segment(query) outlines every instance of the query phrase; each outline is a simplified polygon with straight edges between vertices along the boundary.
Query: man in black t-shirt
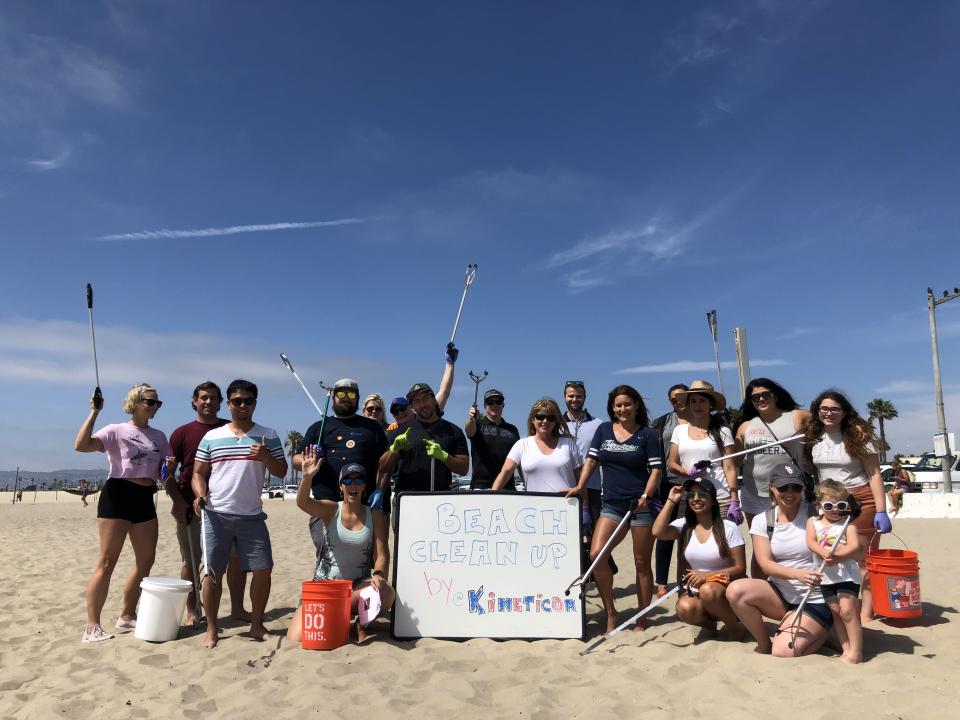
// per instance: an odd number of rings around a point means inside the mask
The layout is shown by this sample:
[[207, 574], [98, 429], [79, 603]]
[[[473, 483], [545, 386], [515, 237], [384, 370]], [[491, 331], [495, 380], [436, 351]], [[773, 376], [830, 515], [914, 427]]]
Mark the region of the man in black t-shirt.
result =
[[[406, 396], [417, 415], [407, 426], [393, 431], [388, 435], [389, 449], [381, 456], [379, 477], [388, 477], [395, 467], [399, 467], [396, 485], [396, 491], [444, 491], [450, 489], [453, 473], [464, 475], [469, 467], [467, 442], [462, 430], [455, 425], [439, 417], [436, 398], [430, 386], [424, 383], [419, 383], [412, 386]], [[431, 465], [433, 465], [434, 483], [431, 489]]]
[[337, 501], [341, 499], [338, 480], [340, 470], [345, 464], [356, 463], [364, 467], [367, 479], [366, 496], [373, 491], [379, 461], [387, 446], [386, 437], [381, 425], [374, 420], [356, 414], [359, 402], [359, 386], [353, 379], [345, 378], [334, 383], [332, 401], [334, 416], [327, 416], [322, 440], [319, 436], [321, 421], [314, 422], [307, 430], [302, 443], [293, 459], [295, 469], [302, 469], [302, 454], [305, 446], [319, 444], [323, 448], [324, 460], [312, 484], [313, 498]]
[[[464, 428], [466, 435], [471, 440], [471, 453], [472, 467], [470, 488], [476, 490], [485, 490], [491, 488], [504, 463], [511, 448], [520, 438], [519, 429], [502, 419], [504, 396], [498, 389], [490, 389], [483, 394], [485, 416], [481, 416], [478, 408], [474, 405], [470, 408]], [[503, 488], [507, 490], [516, 490], [512, 476]]]

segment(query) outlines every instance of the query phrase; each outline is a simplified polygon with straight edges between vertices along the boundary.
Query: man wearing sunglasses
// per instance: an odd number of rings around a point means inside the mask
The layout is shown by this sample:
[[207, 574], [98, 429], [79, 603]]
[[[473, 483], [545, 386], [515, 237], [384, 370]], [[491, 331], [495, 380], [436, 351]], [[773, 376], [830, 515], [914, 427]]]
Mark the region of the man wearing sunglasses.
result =
[[[196, 419], [175, 429], [169, 439], [171, 455], [166, 458], [167, 471], [166, 490], [172, 501], [171, 513], [176, 521], [176, 532], [182, 560], [181, 579], [194, 580], [190, 564], [195, 561], [199, 566], [201, 547], [200, 519], [193, 516], [187, 525], [187, 515], [193, 515], [192, 505], [195, 498], [191, 484], [196, 453], [200, 442], [208, 431], [227, 425], [229, 421], [218, 416], [223, 398], [219, 386], [210, 380], [198, 385], [193, 392], [191, 406], [196, 414]], [[228, 619], [250, 621], [250, 615], [243, 607], [246, 579], [240, 571], [235, 549], [231, 553], [226, 575], [231, 599], [231, 612]], [[192, 592], [187, 601], [188, 625], [192, 624], [196, 605]], [[181, 468], [178, 479], [176, 471], [179, 464]], [[194, 572], [199, 576], [199, 567], [194, 567]]]
[[264, 623], [264, 613], [269, 596], [273, 561], [269, 535], [262, 506], [261, 493], [266, 469], [276, 477], [284, 477], [288, 469], [281, 441], [275, 430], [255, 423], [253, 419], [258, 394], [257, 385], [245, 380], [235, 380], [228, 386], [227, 397], [232, 419], [230, 423], [209, 431], [200, 442], [195, 457], [192, 483], [195, 496], [194, 510], [202, 519], [204, 569], [203, 604], [207, 620], [205, 647], [214, 648], [218, 641], [217, 618], [221, 596], [223, 576], [227, 568], [231, 548], [235, 545], [241, 571], [252, 573], [250, 593], [252, 605], [250, 634], [259, 641], [270, 638]]
[[[503, 419], [504, 397], [500, 390], [490, 389], [485, 392], [483, 398], [485, 416], [481, 416], [477, 406], [471, 406], [463, 429], [471, 442], [472, 473], [470, 486], [472, 490], [491, 490], [494, 481], [502, 468], [511, 448], [520, 438], [519, 429]], [[503, 489], [512, 491], [516, 489], [512, 476]]]
[[387, 491], [383, 478], [388, 478], [395, 468], [399, 467], [396, 483], [396, 491], [445, 491], [450, 489], [452, 473], [465, 474], [469, 466], [467, 442], [464, 433], [459, 427], [440, 417], [436, 398], [430, 386], [424, 382], [413, 385], [406, 396], [417, 416], [406, 426], [392, 431], [388, 437], [390, 445], [381, 458], [378, 477], [382, 480], [381, 491]]
[[[325, 423], [318, 421], [312, 424], [304, 435], [304, 441], [293, 458], [293, 466], [301, 470], [303, 449], [308, 445], [321, 445], [324, 460], [312, 483], [312, 494], [315, 499], [337, 501], [341, 499], [338, 477], [342, 467], [350, 463], [357, 463], [364, 467], [367, 479], [365, 494], [368, 498], [375, 486], [376, 473], [380, 458], [387, 446], [386, 436], [380, 423], [371, 418], [356, 414], [359, 404], [359, 387], [357, 382], [349, 378], [342, 378], [335, 383], [332, 390], [333, 417], [328, 416]], [[323, 425], [323, 438], [319, 437]]]

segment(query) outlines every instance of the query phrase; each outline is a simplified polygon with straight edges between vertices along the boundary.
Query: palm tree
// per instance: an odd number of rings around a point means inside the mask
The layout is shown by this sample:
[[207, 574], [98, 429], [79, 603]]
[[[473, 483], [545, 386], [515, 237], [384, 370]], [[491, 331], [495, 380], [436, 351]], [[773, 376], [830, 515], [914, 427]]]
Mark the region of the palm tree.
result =
[[297, 471], [293, 465], [292, 459], [303, 442], [304, 439], [301, 433], [295, 430], [291, 430], [288, 435], [283, 447], [288, 448], [291, 459], [290, 467], [291, 469], [291, 481], [294, 485], [298, 482], [297, 475]]
[[886, 462], [886, 449], [889, 447], [885, 440], [884, 421], [893, 419], [898, 417], [898, 412], [891, 401], [879, 398], [876, 398], [867, 404], [870, 420], [877, 419], [879, 427], [879, 454], [881, 462]]

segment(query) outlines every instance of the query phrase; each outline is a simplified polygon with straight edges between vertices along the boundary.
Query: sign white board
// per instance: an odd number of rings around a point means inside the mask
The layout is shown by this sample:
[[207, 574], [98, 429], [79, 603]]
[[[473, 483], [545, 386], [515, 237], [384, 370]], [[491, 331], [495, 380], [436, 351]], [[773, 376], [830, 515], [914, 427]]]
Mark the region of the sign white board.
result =
[[571, 581], [581, 575], [581, 512], [579, 499], [543, 493], [452, 492], [448, 493], [403, 493], [398, 497], [393, 582], [398, 596], [393, 609], [391, 632], [396, 640], [426, 637], [453, 638], [491, 637], [500, 638], [583, 638], [584, 608], [578, 593], [564, 594]]

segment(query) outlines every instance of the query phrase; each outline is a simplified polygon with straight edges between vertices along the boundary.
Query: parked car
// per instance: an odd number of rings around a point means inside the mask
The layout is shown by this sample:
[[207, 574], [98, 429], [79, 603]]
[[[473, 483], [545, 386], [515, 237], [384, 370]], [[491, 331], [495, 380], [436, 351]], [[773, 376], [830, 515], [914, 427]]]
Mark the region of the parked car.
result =
[[[936, 457], [933, 453], [925, 453], [920, 459], [909, 471], [914, 475], [915, 482], [923, 492], [942, 492], [942, 471], [941, 458]], [[955, 492], [960, 492], [960, 455], [949, 456], [951, 480]]]
[[282, 498], [284, 494], [284, 488], [281, 486], [267, 486], [269, 487], [264, 487], [261, 494], [262, 498], [267, 499]]

